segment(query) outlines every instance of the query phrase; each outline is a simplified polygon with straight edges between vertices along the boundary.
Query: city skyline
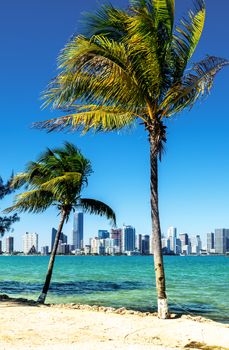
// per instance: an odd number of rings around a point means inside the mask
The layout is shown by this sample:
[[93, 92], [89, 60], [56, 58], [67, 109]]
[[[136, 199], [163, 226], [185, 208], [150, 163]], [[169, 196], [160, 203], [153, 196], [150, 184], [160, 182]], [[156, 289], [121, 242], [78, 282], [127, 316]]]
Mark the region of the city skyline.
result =
[[[1, 153], [1, 176], [7, 181], [13, 169], [14, 174], [23, 170], [28, 161], [33, 160], [47, 147], [60, 146], [65, 139], [76, 144], [91, 161], [94, 172], [89, 179], [89, 185], [84, 192], [85, 196], [97, 198], [104, 201], [116, 211], [118, 227], [125, 223], [131, 223], [140, 234], [151, 234], [149, 175], [149, 150], [147, 137], [143, 127], [138, 126], [130, 132], [90, 135], [82, 137], [77, 133], [73, 134], [55, 133], [49, 134], [30, 128], [33, 122], [56, 116], [57, 112], [41, 109], [40, 95], [48, 83], [56, 74], [56, 57], [72, 34], [82, 32], [82, 12], [88, 11], [92, 12], [101, 5], [92, 0], [77, 2], [70, 0], [65, 3], [50, 0], [48, 4], [43, 0], [32, 4], [27, 0], [21, 3], [10, 0], [2, 5], [0, 24], [4, 49], [0, 57], [2, 69], [1, 95], [4, 102], [0, 107], [2, 122], [1, 126], [4, 131], [0, 140]], [[168, 130], [166, 149], [159, 167], [159, 200], [162, 232], [166, 233], [167, 228], [175, 223], [181, 232], [189, 231], [202, 237], [214, 227], [229, 227], [228, 214], [229, 207], [227, 201], [229, 194], [228, 178], [229, 174], [229, 145], [227, 131], [229, 127], [229, 120], [226, 113], [227, 109], [228, 91], [226, 87], [229, 74], [228, 68], [218, 75], [211, 94], [203, 103], [198, 103], [191, 111], [187, 111], [167, 122]], [[210, 0], [206, 0], [207, 16], [203, 35], [191, 62], [197, 61], [208, 54], [229, 58], [229, 49], [227, 43], [228, 30], [226, 25], [229, 8], [229, 0], [220, 0], [220, 7]], [[58, 226], [59, 217], [53, 208], [40, 215], [20, 214], [21, 221], [13, 225], [15, 246], [21, 247], [20, 237], [27, 231], [39, 233], [41, 245], [45, 245], [50, 229]], [[109, 223], [106, 219], [85, 215], [85, 241], [100, 228], [110, 229]], [[192, 4], [192, 0], [176, 0], [176, 13], [179, 18]], [[12, 204], [13, 195], [4, 198], [0, 203], [1, 210]], [[69, 237], [72, 229], [72, 216], [63, 230]], [[111, 0], [114, 6], [126, 7], [127, 0]], [[12, 104], [12, 81], [16, 92]], [[15, 61], [20, 67], [16, 68]]]
[[[172, 234], [173, 239], [181, 235], [188, 235], [189, 237], [193, 237], [200, 236], [202, 243], [204, 248], [207, 248], [209, 240], [208, 235], [213, 233], [212, 228], [205, 232], [199, 233], [191, 232], [190, 230], [182, 231], [175, 226], [169, 226], [162, 234], [162, 240]], [[107, 232], [110, 236], [113, 231], [121, 230], [124, 226], [134, 228], [136, 236], [139, 235], [152, 237], [152, 233], [142, 233], [141, 230], [137, 230], [134, 225], [127, 225], [123, 224], [115, 229], [109, 226], [95, 229], [93, 233], [87, 233], [83, 232], [83, 241], [82, 246], [86, 246], [89, 242], [92, 237], [99, 237], [99, 235]], [[2, 247], [5, 247], [5, 242], [7, 237], [13, 237], [14, 241], [14, 246], [16, 251], [23, 251], [23, 241], [22, 237], [30, 230], [26, 230], [19, 235], [13, 230], [13, 232], [6, 233], [4, 236], [0, 237]], [[81, 212], [73, 214], [72, 227], [70, 230], [65, 227], [62, 232], [60, 238], [61, 243], [68, 243], [73, 246], [74, 219], [75, 214], [83, 214], [83, 217], [86, 215]], [[52, 248], [57, 230], [53, 227], [51, 227], [46, 238], [39, 239], [39, 251], [43, 247], [48, 246]], [[214, 230], [225, 230], [229, 233], [229, 229], [222, 228], [222, 225], [221, 228], [215, 228]], [[35, 233], [42, 237], [42, 235], [38, 231]], [[83, 218], [83, 224], [84, 226], [86, 223]], [[171, 243], [171, 247], [173, 248], [174, 243]], [[35, 232], [32, 229], [31, 232]]]
[[[107, 230], [99, 229], [97, 235], [89, 238], [89, 242], [84, 244], [81, 240], [81, 248], [77, 248], [74, 244], [68, 243], [68, 236], [62, 232], [59, 241], [57, 250], [57, 254], [62, 254], [66, 255], [70, 254], [79, 255], [95, 254], [102, 255], [106, 254], [111, 255], [118, 254], [124, 254], [131, 255], [137, 253], [142, 255], [153, 254], [153, 240], [151, 235], [144, 235], [137, 233], [134, 227], [130, 225], [123, 225], [122, 228]], [[169, 227], [167, 230], [167, 235], [163, 235], [161, 241], [163, 254], [168, 255], [182, 255], [229, 254], [229, 229], [221, 228], [215, 229], [214, 232], [209, 232], [205, 234], [206, 241], [206, 245], [203, 244], [200, 235], [190, 235], [187, 233], [178, 233], [177, 227]], [[5, 237], [4, 242], [0, 239], [0, 254], [4, 253], [11, 254], [15, 252], [22, 253], [26, 255], [36, 254], [47, 255], [51, 252], [53, 243], [57, 232], [56, 228], [52, 228], [50, 235], [51, 245], [42, 245], [38, 246], [39, 235], [35, 232], [30, 233], [26, 231], [22, 238], [23, 250], [14, 249], [14, 237], [10, 236]], [[75, 216], [75, 223], [78, 227], [78, 216]]]

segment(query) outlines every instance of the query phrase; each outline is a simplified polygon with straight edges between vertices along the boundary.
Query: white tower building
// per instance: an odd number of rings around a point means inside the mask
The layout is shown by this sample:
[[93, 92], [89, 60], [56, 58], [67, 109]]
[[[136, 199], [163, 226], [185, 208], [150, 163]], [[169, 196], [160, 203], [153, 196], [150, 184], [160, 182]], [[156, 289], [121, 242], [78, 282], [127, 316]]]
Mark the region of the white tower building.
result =
[[32, 251], [37, 253], [38, 251], [38, 234], [36, 233], [29, 233], [27, 231], [23, 237], [23, 250], [24, 254], [28, 254]]
[[169, 241], [170, 241], [170, 251], [174, 253], [175, 255], [177, 252], [177, 248], [176, 244], [177, 236], [177, 228], [170, 226], [172, 227], [169, 227], [167, 232]]

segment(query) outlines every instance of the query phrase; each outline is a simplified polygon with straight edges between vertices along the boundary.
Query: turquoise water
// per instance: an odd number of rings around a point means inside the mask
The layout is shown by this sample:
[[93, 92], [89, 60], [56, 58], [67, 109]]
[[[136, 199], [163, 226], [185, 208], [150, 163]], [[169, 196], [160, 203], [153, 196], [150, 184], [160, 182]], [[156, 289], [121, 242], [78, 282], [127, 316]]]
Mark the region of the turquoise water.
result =
[[[152, 311], [156, 310], [156, 296], [152, 257], [134, 256], [130, 257], [122, 256], [118, 257], [106, 256], [57, 256], [51, 286], [46, 302], [51, 303], [79, 303], [103, 305], [117, 307], [123, 306], [127, 308]], [[175, 312], [191, 313], [200, 315], [223, 322], [229, 322], [229, 258], [221, 256], [215, 257], [187, 257], [165, 256], [165, 265], [168, 297], [171, 310]], [[42, 287], [48, 263], [48, 257], [30, 256], [0, 256], [0, 293], [5, 293], [11, 296], [28, 298], [36, 300]]]

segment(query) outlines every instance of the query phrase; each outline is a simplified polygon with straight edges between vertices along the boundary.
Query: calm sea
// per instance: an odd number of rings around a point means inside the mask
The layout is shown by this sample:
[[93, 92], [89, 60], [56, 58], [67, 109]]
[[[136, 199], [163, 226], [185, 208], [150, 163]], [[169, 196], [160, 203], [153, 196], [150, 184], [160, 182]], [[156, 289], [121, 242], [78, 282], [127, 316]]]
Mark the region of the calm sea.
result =
[[[156, 296], [152, 257], [134, 256], [130, 257], [122, 256], [118, 257], [106, 256], [57, 256], [51, 286], [46, 302], [51, 303], [78, 303], [93, 304], [117, 307], [124, 307], [132, 309], [152, 311], [156, 310]], [[229, 258], [221, 256], [215, 257], [179, 257], [165, 256], [165, 265], [167, 284], [167, 292], [171, 311], [201, 315], [222, 322], [229, 322]], [[42, 287], [42, 283], [45, 277], [49, 257], [29, 256], [0, 256], [0, 294], [4, 293], [16, 297], [24, 297], [36, 300]]]

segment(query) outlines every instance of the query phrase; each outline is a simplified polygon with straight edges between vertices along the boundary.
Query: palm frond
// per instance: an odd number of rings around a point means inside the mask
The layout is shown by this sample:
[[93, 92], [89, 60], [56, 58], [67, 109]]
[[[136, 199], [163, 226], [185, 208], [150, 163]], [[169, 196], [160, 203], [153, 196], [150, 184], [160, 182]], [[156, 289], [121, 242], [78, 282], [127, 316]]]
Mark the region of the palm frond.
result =
[[14, 205], [5, 209], [4, 212], [7, 213], [14, 211], [19, 212], [26, 212], [39, 213], [45, 211], [49, 206], [53, 204], [53, 196], [51, 192], [45, 191], [38, 189], [36, 190], [28, 191], [23, 193], [16, 196]]
[[82, 21], [86, 28], [86, 35], [90, 37], [100, 34], [107, 36], [111, 39], [118, 41], [122, 39], [123, 35], [126, 31], [126, 23], [129, 17], [127, 12], [117, 8], [113, 7], [112, 4], [103, 4], [99, 10], [97, 10], [95, 14], [89, 13], [85, 13], [84, 17]]
[[69, 196], [69, 188], [71, 188], [71, 192], [74, 194], [76, 192], [80, 192], [82, 185], [82, 174], [81, 174], [77, 172], [66, 172], [61, 176], [57, 176], [53, 178], [52, 178], [48, 181], [41, 184], [40, 186], [41, 190], [48, 191], [55, 197], [56, 201], [62, 202], [62, 200]]
[[151, 0], [153, 4], [153, 8], [155, 15], [155, 21], [156, 26], [163, 37], [167, 39], [172, 35], [174, 20], [174, 16], [175, 0]]
[[81, 176], [81, 180], [82, 184], [87, 184], [87, 178], [91, 175], [92, 171], [91, 163], [88, 159], [84, 157], [80, 150], [76, 146], [69, 142], [65, 142], [63, 147], [54, 148], [53, 151], [56, 156], [60, 159], [61, 159], [63, 164], [64, 174], [69, 173], [79, 173]]
[[2, 217], [1, 215], [0, 220], [0, 237], [4, 235], [7, 232], [9, 232], [13, 223], [20, 221], [20, 219], [17, 214], [16, 212], [15, 214], [14, 214], [10, 216], [6, 216]]
[[95, 36], [90, 40], [84, 37], [80, 36], [71, 41], [65, 48], [60, 56], [60, 60], [59, 68], [61, 72], [51, 83], [42, 96], [45, 100], [44, 107], [52, 104], [54, 108], [69, 108], [77, 99], [92, 104], [97, 103], [111, 105], [125, 104], [126, 105], [136, 105], [140, 106], [144, 104], [144, 98], [131, 68], [126, 50], [124, 44], [119, 43], [102, 36]]
[[161, 94], [165, 91], [170, 84], [171, 80], [169, 76], [170, 71], [167, 56], [172, 34], [174, 15], [174, 0], [145, 0], [143, 1], [134, 1], [131, 10], [133, 11], [133, 15], [127, 24], [127, 33], [125, 41], [127, 42], [133, 69], [136, 75], [142, 91], [153, 101], [157, 100]]
[[10, 185], [11, 188], [16, 189], [20, 188], [21, 186], [25, 185], [28, 180], [28, 173], [26, 172], [22, 173], [19, 173], [12, 178]]
[[189, 19], [182, 18], [180, 25], [176, 27], [177, 33], [173, 37], [172, 48], [174, 51], [174, 57], [176, 69], [174, 75], [175, 80], [179, 80], [183, 73], [186, 67], [188, 61], [192, 56], [200, 39], [204, 27], [206, 11], [204, 0], [195, 0], [195, 7], [194, 11], [189, 11]]
[[103, 106], [96, 106], [89, 109], [88, 111], [87, 108], [84, 112], [80, 112], [53, 119], [47, 120], [43, 122], [38, 122], [33, 124], [34, 127], [40, 129], [46, 129], [50, 132], [52, 131], [71, 130], [75, 131], [80, 130], [83, 134], [91, 130], [96, 132], [117, 130], [129, 127], [133, 125], [136, 119], [135, 115], [132, 113], [120, 110], [119, 108], [115, 108]]
[[167, 95], [159, 108], [161, 111], [161, 117], [166, 116], [168, 117], [173, 114], [181, 111], [187, 107], [192, 107], [196, 100], [200, 97], [208, 94], [213, 84], [214, 78], [215, 76], [224, 66], [229, 65], [229, 61], [225, 59], [213, 56], [208, 56], [207, 58], [194, 65], [190, 73], [186, 74], [183, 78], [181, 83], [175, 84], [169, 91]]
[[94, 199], [86, 198], [81, 198], [79, 204], [85, 213], [94, 214], [107, 217], [107, 219], [110, 219], [114, 226], [115, 224], [116, 226], [116, 217], [114, 212], [109, 206], [102, 202]]

